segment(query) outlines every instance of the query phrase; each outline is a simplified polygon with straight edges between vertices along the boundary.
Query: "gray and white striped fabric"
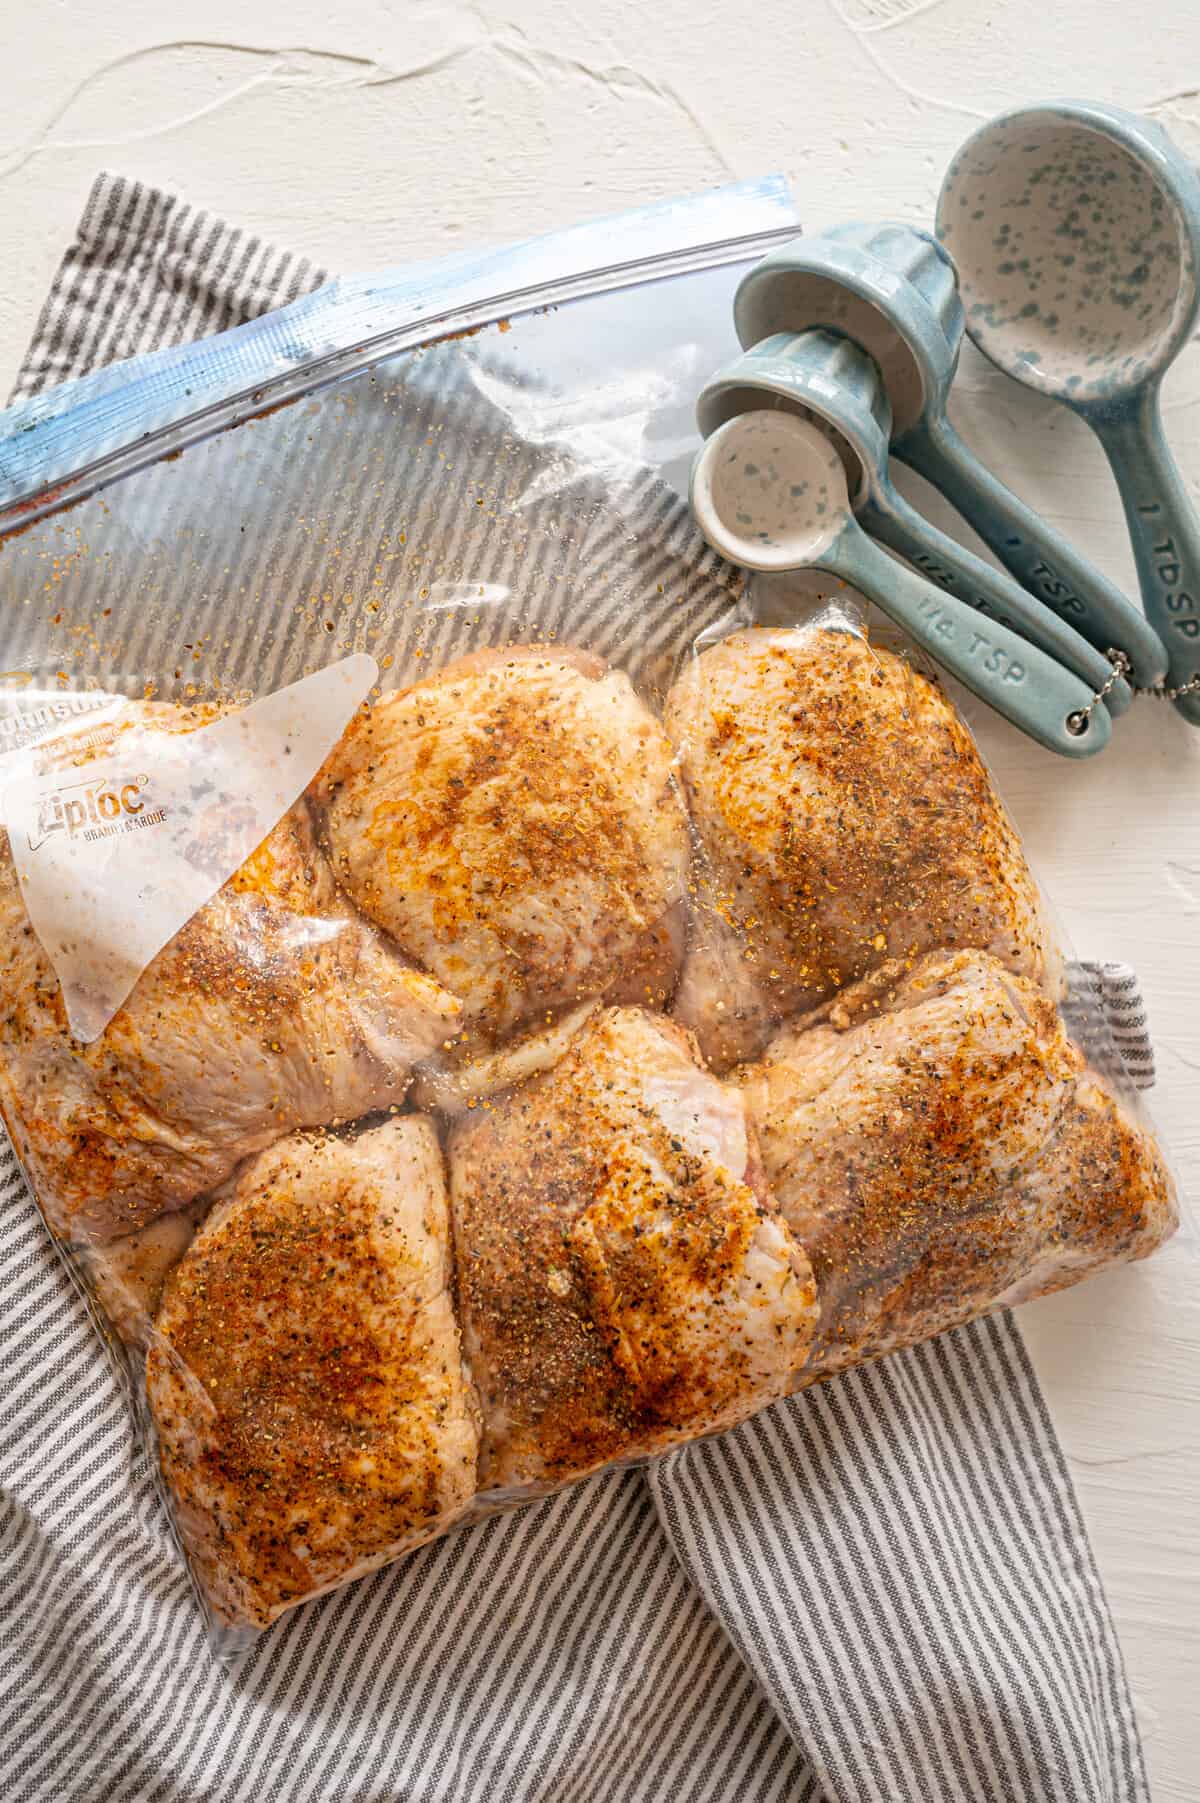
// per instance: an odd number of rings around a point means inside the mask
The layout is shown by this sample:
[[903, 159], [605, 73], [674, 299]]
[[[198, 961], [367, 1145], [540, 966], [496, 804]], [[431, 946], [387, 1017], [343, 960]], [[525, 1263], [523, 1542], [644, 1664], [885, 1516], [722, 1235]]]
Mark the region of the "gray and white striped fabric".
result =
[[[122, 1392], [10, 1157], [0, 1160], [0, 1293], [7, 1367], [1, 1433], [0, 1781], [14, 1803], [73, 1798], [94, 1803], [400, 1803], [975, 1803], [1145, 1803], [1149, 1792], [1119, 1650], [1067, 1471], [1016, 1327], [1004, 1314], [861, 1370], [641, 1471], [612, 1472], [521, 1512], [462, 1529], [404, 1563], [286, 1618], [231, 1672], [213, 1659]], [[46, 308], [19, 387], [25, 394], [113, 359], [227, 325], [304, 292], [320, 272], [140, 184], [101, 177]], [[1103, 1008], [1110, 990], [1134, 1056], [1148, 1043], [1135, 1029], [1136, 988], [1100, 970], [1092, 992]]]
[[1110, 1041], [1126, 1080], [1136, 1089], [1150, 1089], [1155, 1083], [1154, 1051], [1145, 1005], [1136, 973], [1128, 964], [1112, 961], [1100, 962], [1080, 962], [1073, 970], [1090, 984], [1096, 1005], [1100, 1009]]

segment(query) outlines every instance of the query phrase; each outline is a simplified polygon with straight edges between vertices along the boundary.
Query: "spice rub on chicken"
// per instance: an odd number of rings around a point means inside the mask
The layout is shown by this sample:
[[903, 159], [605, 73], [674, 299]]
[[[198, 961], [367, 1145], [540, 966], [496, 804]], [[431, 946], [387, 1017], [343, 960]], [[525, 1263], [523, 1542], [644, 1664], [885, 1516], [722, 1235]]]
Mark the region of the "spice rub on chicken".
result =
[[910, 959], [932, 948], [977, 947], [991, 952], [1012, 969], [1054, 987], [1059, 967], [1020, 842], [965, 726], [948, 700], [907, 662], [845, 630], [809, 628], [738, 631], [690, 663], [667, 697], [664, 723], [676, 745], [700, 846], [693, 879], [695, 914], [673, 1012], [694, 1033], [717, 1069], [758, 1054], [774, 1028], [892, 958]]
[[[60, 1235], [85, 1240], [129, 1233], [219, 1184], [240, 1160], [296, 1128], [345, 1121], [402, 1100], [414, 1065], [457, 1028], [460, 1005], [431, 978], [407, 965], [385, 938], [340, 896], [303, 803], [289, 811], [237, 872], [153, 960], [99, 1038], [84, 1044], [69, 1029], [60, 986], [27, 915], [7, 838], [0, 838], [0, 1111], [49, 1220]], [[130, 704], [114, 732], [135, 722], [145, 730], [187, 732], [213, 719], [213, 709]]]
[[1126, 1111], [1069, 1040], [1050, 999], [987, 952], [927, 955], [909, 973], [888, 966], [771, 1041], [762, 1059], [738, 1074], [759, 1138], [767, 1178], [790, 1229], [813, 1261], [821, 1316], [805, 1375], [807, 1381], [916, 1342], [999, 1306], [1066, 1286], [1099, 1265], [1145, 1256], [1170, 1235], [1177, 1220], [1172, 1182], [1150, 1133]]
[[234, 1180], [167, 1281], [147, 1361], [147, 1391], [180, 1534], [219, 1621], [263, 1627], [289, 1607], [380, 1566], [442, 1532], [468, 1508], [476, 1484], [477, 1418], [450, 1292], [450, 1251], [444, 1171], [435, 1129], [424, 1119], [402, 1115], [351, 1140], [313, 1135], [290, 1136], [249, 1162]]
[[810, 1269], [763, 1186], [755, 1140], [741, 1096], [698, 1066], [689, 1037], [666, 1019], [632, 1007], [592, 1014], [555, 1067], [458, 1114], [447, 1138], [464, 1348], [480, 1393], [484, 1423], [479, 1472], [483, 1498], [553, 1487], [615, 1460], [647, 1455], [730, 1425], [792, 1389], [806, 1356], [816, 1310]]
[[673, 779], [673, 746], [623, 674], [582, 652], [547, 645], [477, 653], [402, 691], [385, 697], [353, 723], [325, 765], [313, 791], [338, 879], [362, 911], [392, 936], [401, 951], [463, 1001], [467, 1021], [491, 1038], [552, 1010], [595, 997], [663, 1005], [673, 988], [681, 943], [689, 843], [685, 813]]

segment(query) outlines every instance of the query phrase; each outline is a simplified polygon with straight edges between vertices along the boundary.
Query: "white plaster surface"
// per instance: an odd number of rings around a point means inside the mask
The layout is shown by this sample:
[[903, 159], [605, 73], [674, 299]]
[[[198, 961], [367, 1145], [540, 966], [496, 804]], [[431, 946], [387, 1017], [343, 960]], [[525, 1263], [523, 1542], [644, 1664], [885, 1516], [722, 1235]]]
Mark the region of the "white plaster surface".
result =
[[[743, 8], [705, 0], [500, 0], [496, 6], [375, 0], [47, 0], [0, 18], [0, 383], [6, 388], [94, 174], [102, 165], [170, 187], [336, 269], [366, 268], [519, 236], [649, 199], [777, 169], [790, 175], [809, 226], [872, 215], [928, 222], [946, 159], [976, 121], [1006, 105], [1067, 92], [1148, 110], [1200, 158], [1200, 11], [1184, 0], [762, 0]], [[1077, 1484], [1121, 1634], [1159, 1803], [1197, 1803], [1200, 1772], [1200, 1240], [1148, 1266], [1116, 1273], [1024, 1310], [1023, 1321]], [[1163, 705], [1141, 701], [1100, 760], [1072, 767], [1038, 752], [991, 719], [980, 734], [1077, 952], [1134, 961], [1148, 997], [1161, 1067], [1155, 1109], [1187, 1192], [1200, 1196], [1200, 736]], [[1084, 427], [967, 355], [952, 411], [966, 436], [993, 465], [1129, 588], [1134, 572], [1112, 481]], [[1193, 490], [1200, 486], [1200, 349], [1189, 347], [1167, 386], [1167, 427]]]

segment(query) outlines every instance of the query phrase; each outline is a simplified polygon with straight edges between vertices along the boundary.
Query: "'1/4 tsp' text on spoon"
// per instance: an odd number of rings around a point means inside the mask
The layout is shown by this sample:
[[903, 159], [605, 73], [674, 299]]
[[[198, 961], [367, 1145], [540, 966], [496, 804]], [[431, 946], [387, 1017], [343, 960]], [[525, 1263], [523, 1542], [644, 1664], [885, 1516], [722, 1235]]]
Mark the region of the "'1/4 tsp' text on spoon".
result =
[[690, 495], [694, 518], [710, 545], [729, 560], [749, 569], [779, 572], [807, 567], [819, 568], [861, 590], [909, 634], [911, 638], [990, 706], [1046, 747], [1067, 756], [1082, 757], [1101, 750], [1111, 733], [1111, 718], [1080, 679], [1041, 651], [894, 561], [862, 531], [851, 512], [842, 460], [816, 426], [787, 412], [750, 411], [736, 416], [707, 438], [693, 465]]

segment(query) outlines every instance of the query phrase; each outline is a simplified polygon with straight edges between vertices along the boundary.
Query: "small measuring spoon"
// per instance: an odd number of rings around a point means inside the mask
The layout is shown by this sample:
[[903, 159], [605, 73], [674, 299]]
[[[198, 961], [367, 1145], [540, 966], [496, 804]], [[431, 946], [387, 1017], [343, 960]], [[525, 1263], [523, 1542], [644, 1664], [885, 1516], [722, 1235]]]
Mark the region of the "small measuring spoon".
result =
[[730, 561], [753, 570], [779, 572], [808, 567], [821, 569], [860, 589], [939, 662], [991, 706], [1047, 748], [1076, 758], [1101, 750], [1111, 734], [1111, 718], [1078, 677], [997, 622], [986, 619], [889, 557], [860, 527], [852, 514], [842, 459], [816, 425], [791, 413], [764, 410], [738, 413], [706, 439], [693, 464], [690, 494], [694, 518], [711, 546]]
[[1019, 583], [1103, 652], [1117, 646], [1128, 656], [1133, 679], [1151, 687], [1167, 672], [1167, 653], [1159, 636], [1125, 596], [1031, 508], [987, 470], [950, 424], [946, 409], [963, 337], [963, 315], [953, 262], [932, 236], [901, 223], [848, 225], [796, 241], [771, 254], [742, 280], [735, 301], [735, 322], [741, 343], [748, 348], [774, 333], [823, 326], [847, 336], [869, 352], [881, 370], [893, 414], [892, 453], [938, 487]]
[[1189, 721], [1200, 725], [1200, 521], [1163, 436], [1159, 403], [1160, 381], [1193, 329], [1200, 306], [1200, 177], [1159, 127], [1115, 107], [1063, 101], [1002, 114], [970, 138], [951, 163], [939, 198], [937, 228], [958, 266], [968, 333], [987, 357], [1020, 382], [1073, 408], [1096, 430], [1117, 480], [1133, 544], [1144, 609], [1169, 650], [1168, 678], [1176, 705]]
[[892, 411], [874, 358], [848, 339], [818, 329], [800, 333], [779, 333], [760, 342], [721, 371], [702, 391], [697, 404], [697, 421], [705, 436], [736, 413], [776, 407], [815, 421], [838, 452], [845, 467], [854, 511], [865, 530], [903, 556], [943, 589], [1037, 646], [1076, 673], [1094, 692], [1104, 687], [1106, 707], [1114, 718], [1133, 700], [1130, 689], [1099, 650], [1022, 588], [1012, 577], [993, 568], [924, 519], [892, 485], [887, 463]]

